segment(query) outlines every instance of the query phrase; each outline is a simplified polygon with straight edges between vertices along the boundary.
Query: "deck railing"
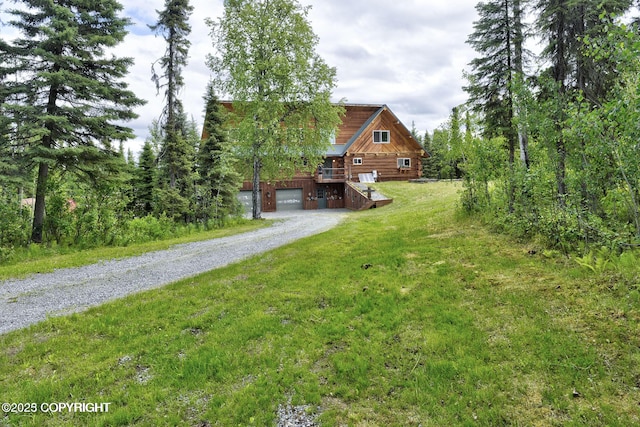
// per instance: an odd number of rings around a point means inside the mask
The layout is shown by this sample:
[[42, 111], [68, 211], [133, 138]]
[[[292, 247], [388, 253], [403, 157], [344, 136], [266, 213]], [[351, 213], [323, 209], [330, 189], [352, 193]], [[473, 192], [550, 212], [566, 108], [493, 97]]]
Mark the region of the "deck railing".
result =
[[317, 182], [345, 182], [347, 177], [345, 168], [323, 168], [325, 167], [317, 169], [319, 170], [316, 173], [316, 178]]

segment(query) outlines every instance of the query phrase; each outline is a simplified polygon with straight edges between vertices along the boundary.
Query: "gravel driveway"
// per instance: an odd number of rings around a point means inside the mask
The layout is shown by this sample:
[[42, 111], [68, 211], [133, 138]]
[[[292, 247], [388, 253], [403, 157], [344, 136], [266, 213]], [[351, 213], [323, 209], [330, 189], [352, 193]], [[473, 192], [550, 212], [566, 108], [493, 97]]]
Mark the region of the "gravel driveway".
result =
[[322, 210], [318, 211], [298, 211], [294, 213], [264, 213], [263, 218], [278, 219], [275, 224], [267, 228], [228, 237], [174, 246], [169, 249], [118, 260], [110, 260], [82, 267], [57, 270], [51, 273], [37, 274], [24, 279], [0, 281], [0, 334], [36, 323], [51, 316], [59, 316], [83, 310], [134, 293], [158, 287], [223, 266], [278, 247], [298, 239], [325, 231], [337, 225], [346, 215], [347, 210]]

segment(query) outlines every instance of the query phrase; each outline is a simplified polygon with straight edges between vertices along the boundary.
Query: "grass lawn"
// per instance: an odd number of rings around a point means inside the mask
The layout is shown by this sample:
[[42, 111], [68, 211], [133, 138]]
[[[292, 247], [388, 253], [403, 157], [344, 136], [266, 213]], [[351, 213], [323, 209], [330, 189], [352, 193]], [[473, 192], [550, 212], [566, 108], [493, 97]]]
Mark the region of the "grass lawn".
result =
[[380, 183], [381, 192], [394, 198], [394, 203], [383, 208], [352, 213], [341, 226], [255, 258], [159, 289], [143, 293], [67, 317], [54, 319], [0, 337], [0, 402], [23, 403], [110, 402], [108, 413], [68, 413], [0, 414], [0, 425], [113, 425], [274, 426], [278, 405], [307, 405], [322, 426], [446, 426], [452, 425], [625, 426], [640, 424], [640, 284], [611, 275], [596, 276], [570, 259], [543, 256], [543, 251], [491, 233], [477, 222], [456, 216], [457, 183]]

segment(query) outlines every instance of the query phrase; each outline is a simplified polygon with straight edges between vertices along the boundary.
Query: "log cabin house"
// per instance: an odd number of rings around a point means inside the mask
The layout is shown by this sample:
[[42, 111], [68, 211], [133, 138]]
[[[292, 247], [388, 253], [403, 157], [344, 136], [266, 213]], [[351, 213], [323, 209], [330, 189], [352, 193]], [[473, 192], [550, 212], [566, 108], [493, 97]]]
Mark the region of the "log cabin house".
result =
[[[359, 210], [382, 206], [393, 201], [368, 191], [368, 184], [379, 181], [406, 180], [420, 178], [422, 169], [422, 158], [429, 156], [423, 148], [412, 136], [407, 128], [386, 105], [356, 104], [344, 104], [345, 114], [335, 136], [324, 158], [324, 163], [313, 173], [298, 174], [291, 179], [277, 182], [260, 182], [261, 212], [268, 212], [286, 210], [340, 208]], [[238, 196], [248, 212], [251, 210], [252, 192], [252, 181], [245, 181]], [[232, 109], [231, 102], [221, 102], [225, 108]]]

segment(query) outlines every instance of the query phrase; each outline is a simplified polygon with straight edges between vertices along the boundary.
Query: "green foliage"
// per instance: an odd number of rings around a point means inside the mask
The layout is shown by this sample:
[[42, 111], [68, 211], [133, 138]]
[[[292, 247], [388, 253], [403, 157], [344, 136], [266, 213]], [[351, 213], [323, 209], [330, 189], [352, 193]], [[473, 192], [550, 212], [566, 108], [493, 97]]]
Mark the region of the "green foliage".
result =
[[156, 213], [165, 213], [175, 220], [189, 222], [193, 220], [194, 212], [194, 173], [195, 153], [198, 137], [194, 124], [189, 124], [183, 109], [182, 103], [178, 96], [179, 91], [184, 85], [182, 70], [187, 63], [190, 44], [188, 37], [191, 31], [189, 19], [193, 9], [188, 0], [166, 0], [164, 9], [158, 12], [158, 22], [150, 28], [158, 34], [162, 35], [166, 43], [165, 55], [159, 60], [162, 71], [160, 75], [152, 67], [152, 78], [158, 90], [164, 88], [165, 103], [160, 122], [160, 150], [157, 155], [158, 169], [157, 179], [158, 189], [154, 200]]
[[162, 11], [158, 11], [158, 22], [148, 27], [153, 31], [164, 38], [166, 45], [165, 55], [158, 60], [162, 70], [162, 74], [158, 74], [152, 66], [152, 78], [158, 91], [164, 87], [167, 102], [163, 113], [166, 120], [167, 129], [175, 130], [176, 123], [172, 120], [181, 113], [181, 104], [177, 96], [179, 91], [184, 85], [184, 80], [182, 76], [182, 68], [187, 65], [188, 51], [191, 44], [188, 38], [191, 31], [189, 23], [189, 18], [192, 13], [193, 9], [188, 0], [166, 0]]
[[610, 259], [611, 254], [609, 249], [605, 248], [601, 248], [601, 249], [597, 251], [591, 250], [583, 256], [576, 256], [572, 258], [581, 266], [586, 268], [590, 270], [596, 274], [601, 274], [605, 272], [610, 263], [611, 257]]
[[471, 61], [472, 72], [467, 75], [469, 83], [464, 89], [469, 95], [469, 104], [481, 116], [483, 136], [487, 138], [503, 137], [508, 150], [510, 164], [514, 163], [515, 148], [518, 137], [527, 138], [522, 133], [524, 127], [517, 125], [519, 117], [524, 111], [515, 92], [517, 84], [522, 78], [524, 67], [524, 25], [522, 21], [522, 6], [520, 0], [494, 0], [478, 3], [476, 7], [480, 19], [474, 23], [474, 32], [470, 34], [468, 43], [481, 55]]
[[150, 140], [146, 140], [142, 148], [137, 167], [134, 172], [133, 180], [132, 184], [134, 193], [133, 202], [133, 211], [135, 215], [144, 216], [151, 214], [154, 210], [154, 189], [156, 185], [156, 179], [157, 171], [155, 158]]
[[[510, 93], [515, 103], [512, 130], [502, 132], [501, 137], [508, 141], [516, 128], [521, 137], [526, 129], [527, 142], [520, 145], [523, 168], [511, 162], [487, 162], [488, 157], [497, 150], [511, 152], [510, 143], [501, 148], [486, 141], [467, 147], [462, 168], [465, 173], [465, 189], [461, 205], [468, 211], [479, 212], [492, 224], [519, 237], [533, 239], [566, 252], [581, 251], [583, 247], [629, 248], [638, 243], [640, 238], [640, 168], [638, 160], [638, 96], [640, 64], [637, 58], [640, 50], [637, 32], [618, 23], [615, 16], [629, 7], [629, 1], [612, 1], [589, 5], [578, 2], [563, 5], [541, 0], [535, 3], [537, 24], [547, 44], [542, 56], [553, 65], [530, 80], [518, 79], [500, 86], [501, 93]], [[479, 31], [472, 38], [478, 47], [486, 48], [496, 35]], [[495, 117], [486, 113], [479, 121], [481, 134], [485, 137], [488, 129], [493, 129], [486, 120]], [[495, 73], [500, 70], [479, 68], [477, 72]], [[500, 114], [503, 110], [494, 105], [491, 115]], [[490, 96], [491, 91], [479, 91], [475, 95]], [[484, 164], [493, 170], [483, 175]], [[478, 198], [483, 188], [487, 197]], [[477, 60], [484, 65], [486, 58]], [[473, 156], [473, 148], [480, 150]]]
[[198, 216], [206, 225], [211, 221], [217, 224], [223, 224], [229, 216], [240, 215], [241, 209], [237, 196], [243, 178], [237, 171], [235, 166], [237, 161], [233, 155], [231, 144], [227, 141], [226, 118], [225, 110], [219, 103], [213, 88], [209, 86], [205, 99], [205, 114], [206, 118], [204, 132], [204, 137], [200, 144], [198, 152], [199, 196], [199, 211]]
[[187, 217], [192, 215], [192, 205], [190, 200], [182, 195], [177, 189], [169, 187], [161, 187], [156, 189], [155, 195], [156, 209], [156, 215], [165, 215], [177, 222], [182, 222]]
[[430, 157], [426, 165], [428, 178], [443, 179], [449, 179], [453, 178], [453, 168], [450, 166], [448, 158], [449, 144], [449, 130], [443, 125], [434, 130], [431, 142], [429, 146], [430, 150], [428, 150]]
[[[233, 101], [234, 115], [231, 120], [234, 129], [234, 149], [245, 177], [253, 179], [253, 190], [257, 195], [259, 182], [263, 179], [283, 178], [303, 170], [312, 171], [319, 164], [330, 143], [330, 137], [340, 123], [342, 108], [331, 103], [331, 93], [335, 85], [336, 70], [328, 66], [314, 51], [318, 41], [307, 18], [309, 7], [303, 7], [295, 0], [276, 0], [265, 2], [256, 2], [244, 0], [225, 1], [224, 15], [217, 21], [208, 20], [216, 52], [208, 57], [208, 63], [214, 75], [212, 85], [220, 93], [230, 96]], [[257, 206], [253, 206], [253, 218], [261, 217]]]
[[437, 160], [434, 156], [436, 155], [433, 142], [431, 137], [428, 131], [426, 131], [422, 139], [422, 145], [429, 157], [422, 159], [422, 177], [429, 178], [437, 178], [438, 175]]
[[18, 37], [7, 43], [0, 43], [0, 56], [12, 59], [0, 62], [0, 74], [4, 79], [0, 89], [0, 97], [3, 101], [3, 115], [9, 118], [14, 129], [12, 143], [16, 147], [24, 147], [23, 156], [29, 163], [38, 165], [38, 174], [32, 238], [34, 242], [41, 242], [42, 236], [49, 170], [61, 170], [91, 174], [93, 165], [104, 162], [111, 153], [110, 142], [132, 137], [131, 129], [122, 126], [121, 122], [134, 118], [133, 108], [144, 103], [126, 88], [122, 80], [132, 62], [131, 58], [118, 58], [108, 53], [124, 39], [128, 20], [117, 16], [123, 7], [115, 0], [95, 1], [73, 0], [63, 3], [25, 0], [26, 7], [7, 11], [15, 19], [8, 23], [18, 31]]
[[26, 246], [29, 240], [30, 235], [29, 231], [31, 217], [29, 207], [21, 208], [15, 200], [4, 199], [0, 205], [0, 262], [10, 257], [15, 247], [19, 247]]
[[130, 220], [127, 224], [122, 240], [129, 244], [141, 243], [163, 239], [165, 239], [172, 236], [175, 228], [175, 223], [169, 218], [165, 216], [157, 217], [150, 215]]
[[54, 240], [59, 246], [63, 242], [63, 238], [71, 234], [73, 218], [70, 208], [71, 205], [69, 199], [62, 194], [58, 193], [52, 193], [48, 199], [47, 204], [47, 213], [44, 224], [45, 236], [46, 241], [50, 241]]

